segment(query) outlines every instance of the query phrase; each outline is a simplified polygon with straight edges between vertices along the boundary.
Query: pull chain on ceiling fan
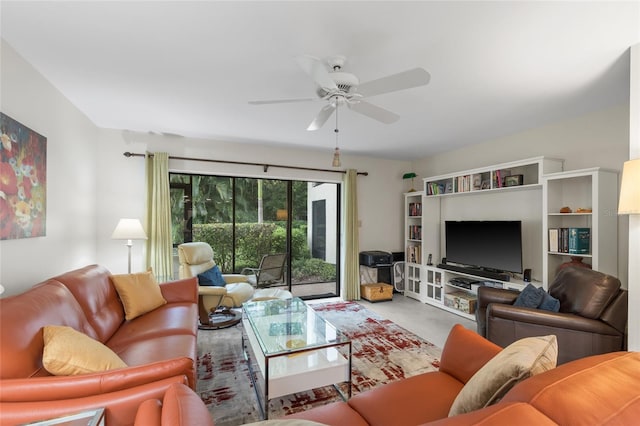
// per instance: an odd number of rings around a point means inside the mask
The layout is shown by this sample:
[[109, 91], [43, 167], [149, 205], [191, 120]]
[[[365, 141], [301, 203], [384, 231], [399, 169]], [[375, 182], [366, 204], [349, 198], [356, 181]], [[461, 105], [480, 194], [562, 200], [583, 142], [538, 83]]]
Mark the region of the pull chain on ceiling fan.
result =
[[341, 167], [340, 154], [338, 143], [338, 137], [339, 133], [338, 124], [338, 100], [336, 99], [335, 115], [336, 121], [335, 129], [334, 130], [336, 138], [336, 143], [332, 164], [333, 167]]

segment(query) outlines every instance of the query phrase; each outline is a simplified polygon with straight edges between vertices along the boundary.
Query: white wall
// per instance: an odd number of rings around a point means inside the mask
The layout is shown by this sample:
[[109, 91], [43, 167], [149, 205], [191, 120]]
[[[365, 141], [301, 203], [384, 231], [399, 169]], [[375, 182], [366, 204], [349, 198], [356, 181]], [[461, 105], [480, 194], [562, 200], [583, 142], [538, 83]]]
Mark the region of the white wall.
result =
[[[421, 178], [540, 156], [564, 159], [564, 170], [572, 170], [593, 167], [601, 167], [621, 171], [623, 162], [628, 159], [629, 141], [629, 106], [625, 105], [515, 134], [498, 139], [481, 143], [462, 149], [446, 152], [419, 160], [413, 163], [413, 167]], [[620, 218], [618, 231], [618, 276], [625, 287], [627, 286], [628, 228], [626, 219]], [[541, 217], [541, 207], [537, 203], [531, 207], [536, 210]], [[533, 263], [538, 263], [537, 259], [532, 259]]]
[[46, 237], [0, 241], [0, 282], [6, 289], [5, 295], [18, 293], [46, 278], [96, 261], [96, 149], [99, 134], [98, 129], [63, 96], [8, 45], [3, 40], [1, 46], [0, 101], [2, 112], [47, 138], [47, 202]]

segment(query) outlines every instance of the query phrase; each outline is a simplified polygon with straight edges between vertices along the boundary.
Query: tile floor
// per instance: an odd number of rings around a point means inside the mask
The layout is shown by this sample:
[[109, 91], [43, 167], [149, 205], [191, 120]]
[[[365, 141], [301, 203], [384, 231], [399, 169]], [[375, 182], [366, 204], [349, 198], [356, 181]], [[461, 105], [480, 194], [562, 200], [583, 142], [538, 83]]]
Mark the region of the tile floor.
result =
[[[462, 317], [421, 302], [398, 293], [393, 293], [393, 300], [389, 301], [371, 303], [365, 300], [359, 300], [362, 305], [417, 335], [441, 348], [443, 347], [450, 330], [453, 326], [458, 323], [471, 330], [476, 330], [476, 324], [475, 322]], [[323, 303], [330, 299], [322, 299]], [[307, 303], [312, 303], [315, 301], [310, 301]]]

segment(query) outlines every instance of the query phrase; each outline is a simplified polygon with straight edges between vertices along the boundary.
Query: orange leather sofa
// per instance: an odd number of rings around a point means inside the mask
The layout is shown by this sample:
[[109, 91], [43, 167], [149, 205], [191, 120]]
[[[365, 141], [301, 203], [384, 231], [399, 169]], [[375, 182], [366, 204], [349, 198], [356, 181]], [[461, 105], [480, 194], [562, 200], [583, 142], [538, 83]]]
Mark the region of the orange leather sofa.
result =
[[174, 384], [169, 387], [164, 395], [161, 399], [150, 399], [142, 403], [137, 412], [135, 420], [135, 426], [214, 426], [212, 418], [207, 408], [201, 399], [193, 390], [186, 386], [181, 384]]
[[451, 406], [466, 381], [502, 348], [457, 324], [452, 330], [442, 352], [440, 370], [419, 375], [381, 386], [354, 396], [348, 402], [338, 402], [283, 417], [283, 419], [302, 419], [328, 425], [358, 426], [363, 425], [385, 426], [446, 425], [570, 425], [636, 425], [640, 416], [640, 352], [616, 352], [579, 359], [526, 379], [515, 386], [496, 404], [465, 414], [447, 417]]
[[[107, 425], [112, 426], [133, 424], [138, 407], [145, 400], [162, 397], [173, 383], [184, 383], [195, 389], [197, 346], [197, 280], [193, 278], [160, 284], [162, 294], [168, 303], [130, 321], [125, 320], [124, 309], [106, 268], [96, 265], [91, 265], [47, 280], [18, 295], [0, 299], [0, 425], [12, 425], [60, 416], [96, 407], [105, 407]], [[42, 362], [44, 342], [42, 328], [48, 325], [60, 325], [72, 327], [109, 347], [129, 366], [104, 372], [69, 376], [52, 376], [44, 368]]]

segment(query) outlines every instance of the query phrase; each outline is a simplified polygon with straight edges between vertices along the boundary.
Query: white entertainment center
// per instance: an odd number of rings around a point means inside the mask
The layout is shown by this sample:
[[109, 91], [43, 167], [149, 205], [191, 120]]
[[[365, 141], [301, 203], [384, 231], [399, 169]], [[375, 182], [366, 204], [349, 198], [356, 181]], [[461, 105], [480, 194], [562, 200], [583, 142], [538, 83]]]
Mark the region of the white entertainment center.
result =
[[[578, 255], [549, 250], [549, 228], [577, 227], [586, 228], [590, 231], [589, 251], [579, 256], [594, 269], [617, 276], [617, 172], [598, 168], [570, 171], [563, 171], [563, 160], [543, 157], [529, 159], [425, 178], [422, 191], [404, 193], [405, 221], [405, 295], [475, 321], [475, 297], [479, 284], [521, 291], [527, 285], [521, 274], [510, 274], [508, 280], [469, 273], [464, 269], [452, 270], [438, 267], [445, 253], [445, 221], [522, 221], [522, 254], [523, 268], [532, 270], [531, 283], [546, 289], [553, 278], [559, 265]], [[561, 207], [571, 207], [571, 213], [560, 213]], [[454, 284], [461, 278], [464, 286]]]

